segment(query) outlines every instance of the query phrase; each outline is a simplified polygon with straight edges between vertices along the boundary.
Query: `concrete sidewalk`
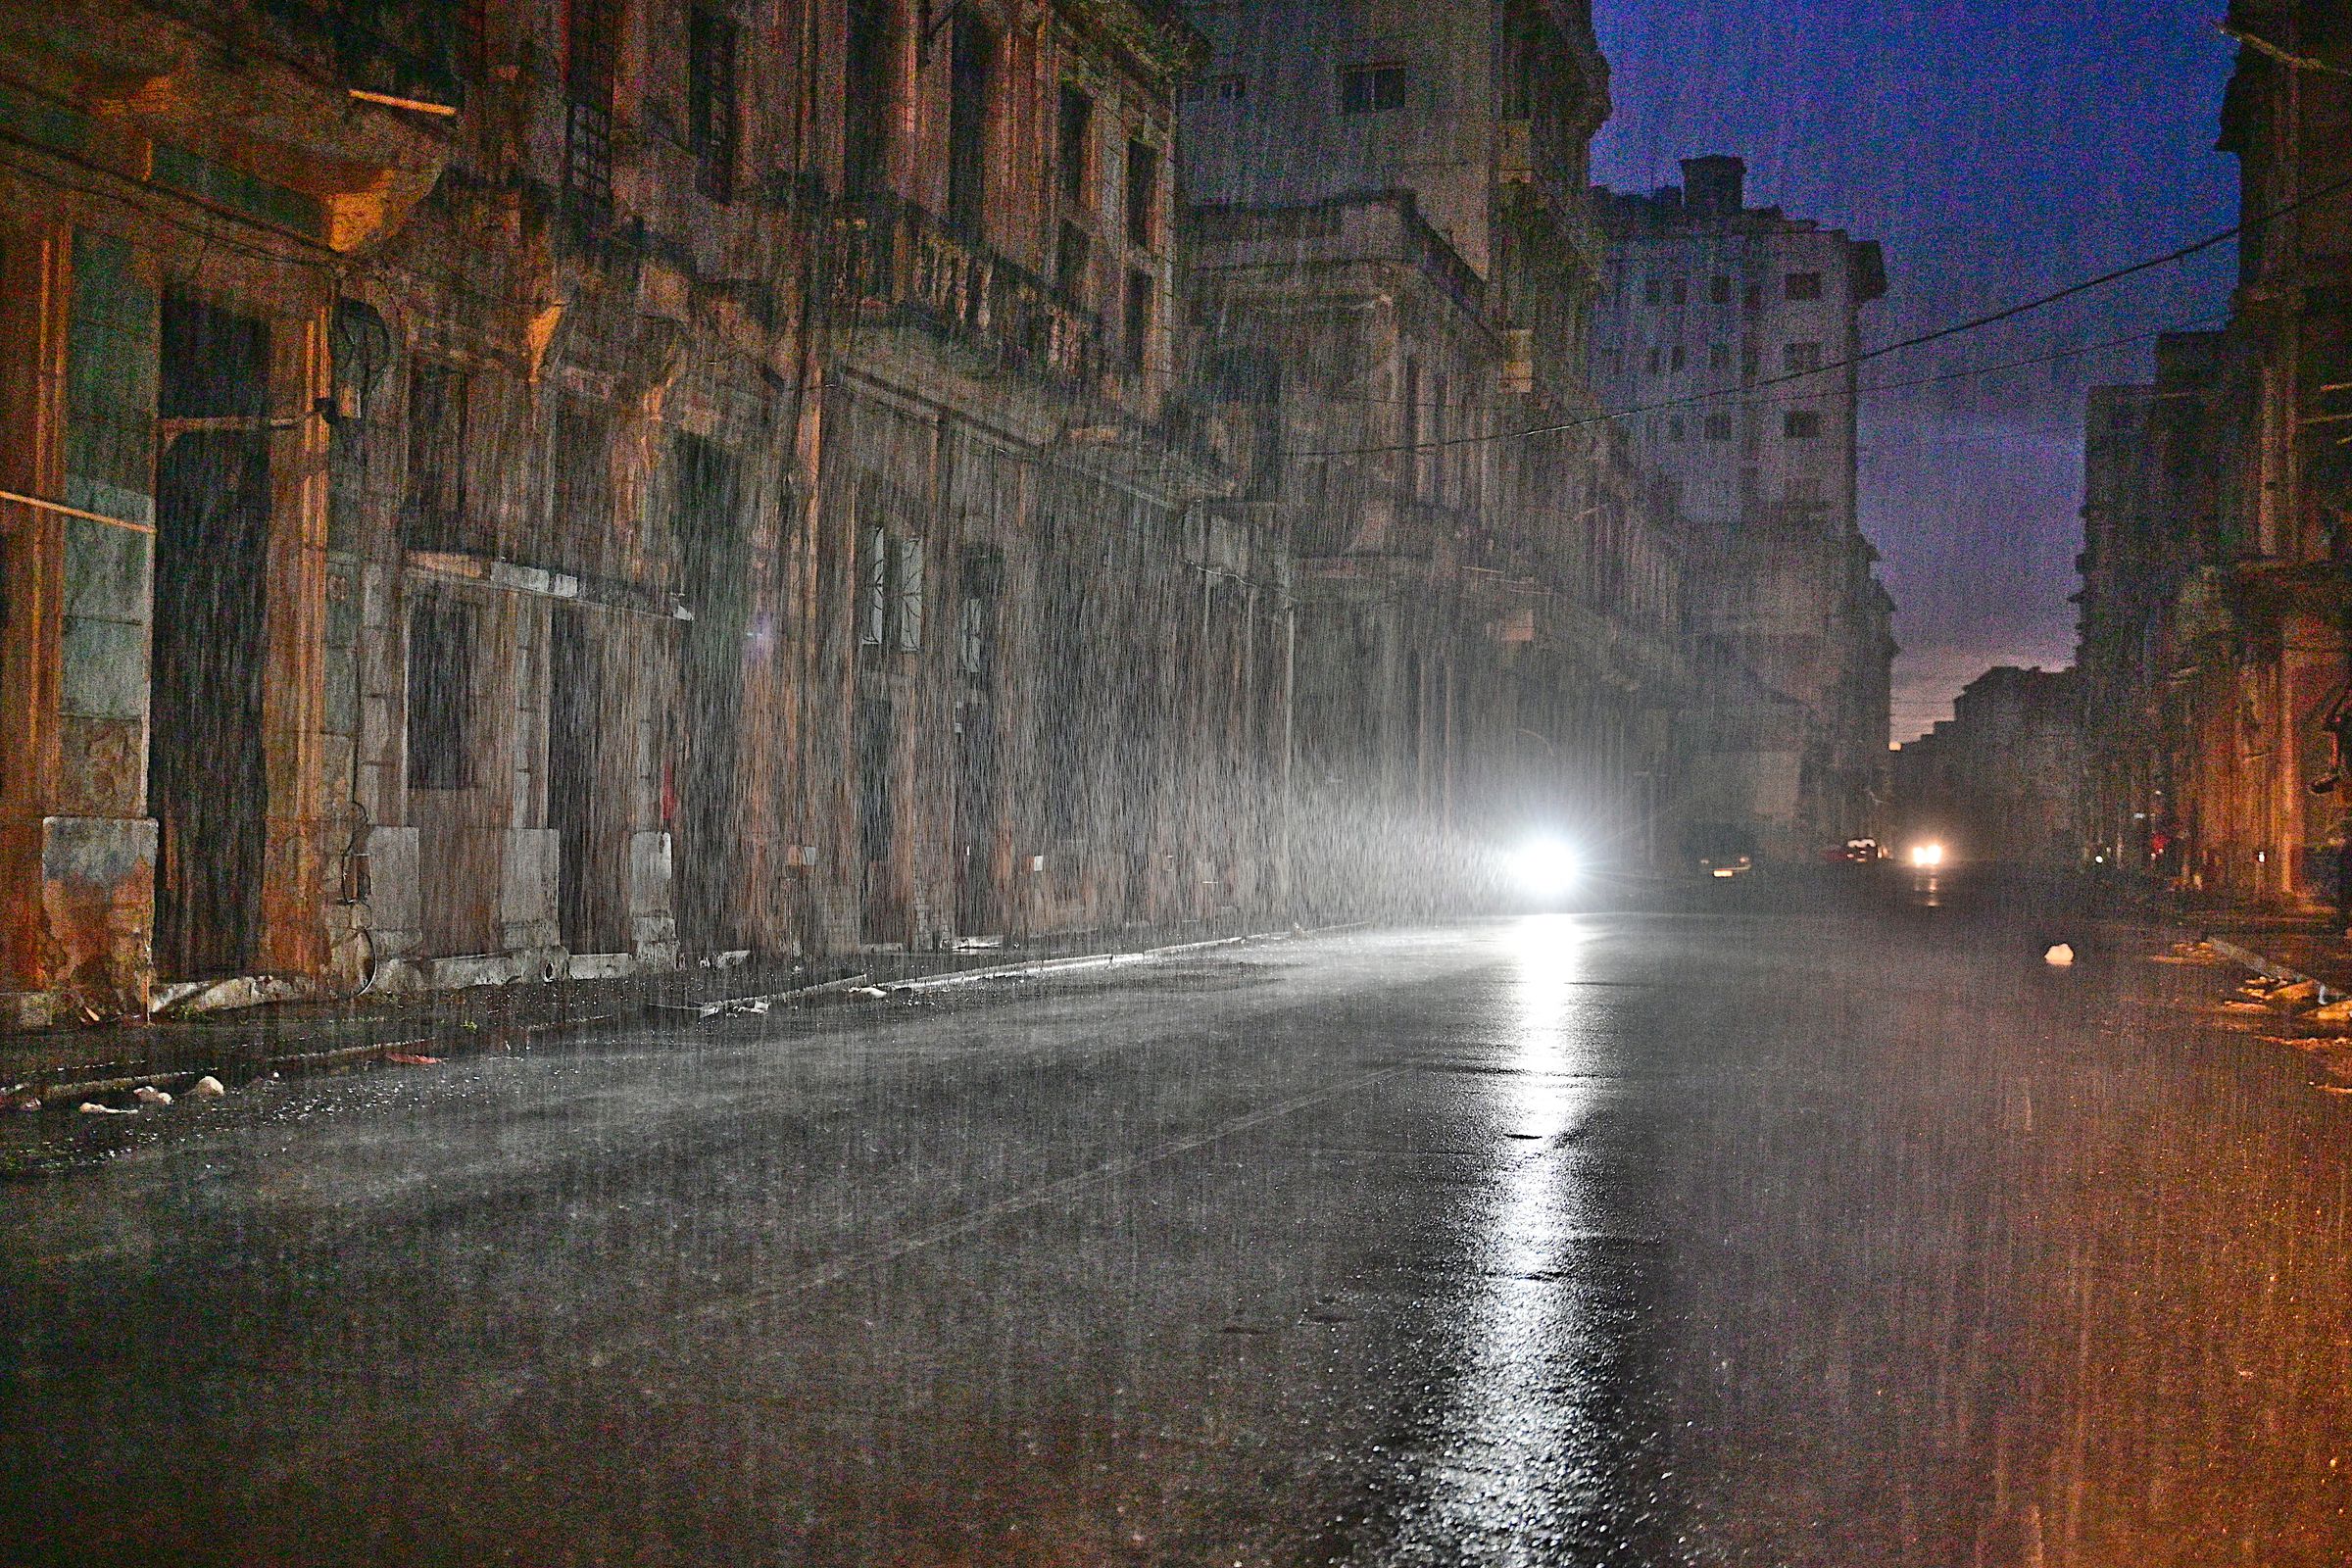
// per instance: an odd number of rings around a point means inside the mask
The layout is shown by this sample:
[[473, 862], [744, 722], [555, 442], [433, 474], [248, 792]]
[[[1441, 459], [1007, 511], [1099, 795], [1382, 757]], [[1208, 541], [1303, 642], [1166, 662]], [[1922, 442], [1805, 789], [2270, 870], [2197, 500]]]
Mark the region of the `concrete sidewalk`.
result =
[[124, 1094], [143, 1083], [169, 1090], [207, 1073], [234, 1082], [267, 1072], [335, 1069], [399, 1054], [438, 1055], [514, 1047], [588, 1028], [657, 1022], [683, 1026], [713, 1017], [829, 1002], [862, 988], [930, 987], [993, 975], [1096, 965], [1253, 935], [1238, 920], [1082, 933], [1006, 948], [947, 952], [877, 952], [807, 961], [779, 960], [627, 979], [489, 986], [404, 996], [369, 995], [342, 1001], [274, 1003], [234, 1010], [0, 1035], [0, 1104], [23, 1110]]

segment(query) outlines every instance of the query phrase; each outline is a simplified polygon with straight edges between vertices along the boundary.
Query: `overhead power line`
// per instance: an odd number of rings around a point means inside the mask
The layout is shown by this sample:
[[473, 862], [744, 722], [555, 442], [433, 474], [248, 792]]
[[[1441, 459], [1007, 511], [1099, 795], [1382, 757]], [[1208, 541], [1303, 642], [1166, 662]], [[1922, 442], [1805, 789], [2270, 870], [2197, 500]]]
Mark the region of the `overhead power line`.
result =
[[1745, 396], [1760, 388], [1809, 379], [2001, 323], [2137, 274], [2179, 263], [2352, 187], [2352, 176], [2346, 176], [2274, 209], [2190, 243], [2015, 304], [1808, 369], [1783, 372], [1742, 386], [1688, 395], [1651, 404], [1605, 411], [1576, 419], [1512, 431], [1488, 432], [1430, 441], [1379, 444], [1350, 448], [1298, 451], [1288, 455], [1297, 460], [1384, 455], [1490, 444], [1565, 433], [1630, 416]]

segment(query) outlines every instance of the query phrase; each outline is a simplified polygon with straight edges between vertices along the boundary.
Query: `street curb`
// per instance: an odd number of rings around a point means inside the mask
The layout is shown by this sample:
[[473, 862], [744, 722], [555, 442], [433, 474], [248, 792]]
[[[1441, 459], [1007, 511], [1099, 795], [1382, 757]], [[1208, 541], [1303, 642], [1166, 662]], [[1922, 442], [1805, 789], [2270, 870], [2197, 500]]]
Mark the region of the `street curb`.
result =
[[[1007, 977], [1036, 977], [1154, 962], [1194, 953], [1362, 929], [1369, 921], [1312, 929], [1294, 928], [1190, 942], [1132, 952], [1108, 952], [925, 976], [879, 988], [890, 995], [914, 994]], [[808, 986], [690, 1005], [644, 1004], [591, 1016], [484, 1031], [480, 1044], [536, 1044], [596, 1028], [644, 1022], [663, 1012], [694, 1014], [696, 1021], [734, 1015], [763, 1004], [771, 1005], [849, 992], [872, 983], [868, 973]], [[471, 1054], [474, 1037], [436, 1034], [371, 1042], [270, 1057], [251, 1063], [261, 1072], [313, 1072], [359, 1065], [398, 1053]], [[142, 1086], [163, 1087], [187, 1083], [227, 1066], [226, 1061], [37, 1085], [29, 1079], [10, 1092], [36, 1094], [44, 1109], [66, 1102], [127, 1093]]]
[[2308, 983], [2318, 987], [2318, 1003], [2324, 1005], [2344, 998], [2346, 994], [2315, 976], [2223, 939], [2208, 937], [2208, 943], [2218, 955], [2265, 976], [2290, 983]]
[[1173, 945], [1128, 953], [1109, 953], [1078, 956], [923, 977], [881, 988], [889, 994], [919, 993], [1003, 978], [1036, 978], [1099, 968], [1105, 969], [1157, 961], [1174, 956], [1253, 943], [1290, 940], [1291, 931], [1248, 934]]
[[652, 1003], [646, 1007], [649, 1013], [668, 1012], [693, 1015], [696, 1021], [706, 1021], [713, 1017], [730, 1016], [777, 1004], [855, 989], [872, 982], [870, 973], [860, 972], [834, 980], [768, 993], [744, 994], [701, 1003]]

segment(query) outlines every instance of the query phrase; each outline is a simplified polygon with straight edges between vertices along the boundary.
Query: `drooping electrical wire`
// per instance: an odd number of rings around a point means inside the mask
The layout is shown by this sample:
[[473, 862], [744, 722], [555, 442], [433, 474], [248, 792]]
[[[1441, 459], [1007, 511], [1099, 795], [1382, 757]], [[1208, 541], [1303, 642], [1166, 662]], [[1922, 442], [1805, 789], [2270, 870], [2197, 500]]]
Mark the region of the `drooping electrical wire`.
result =
[[1384, 455], [1496, 443], [1566, 433], [1637, 415], [1693, 406], [1750, 394], [1755, 389], [1816, 377], [2007, 321], [2134, 275], [2174, 264], [2213, 248], [2352, 187], [2352, 176], [2346, 176], [2274, 209], [2175, 249], [2077, 282], [2028, 300], [1807, 369], [1783, 372], [1742, 387], [1693, 394], [1637, 407], [1605, 411], [1574, 419], [1523, 429], [1457, 436], [1433, 441], [1389, 443], [1348, 448], [1296, 451], [1287, 455], [1293, 461]]

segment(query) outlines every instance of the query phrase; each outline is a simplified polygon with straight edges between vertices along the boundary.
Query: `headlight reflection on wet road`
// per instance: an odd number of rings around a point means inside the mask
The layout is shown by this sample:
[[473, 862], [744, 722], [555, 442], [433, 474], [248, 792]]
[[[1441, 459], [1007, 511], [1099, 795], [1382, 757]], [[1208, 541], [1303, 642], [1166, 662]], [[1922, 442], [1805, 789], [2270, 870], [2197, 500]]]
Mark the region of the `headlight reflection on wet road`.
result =
[[1596, 1421], [1586, 1273], [1593, 1235], [1578, 1140], [1607, 1089], [1592, 1057], [1592, 990], [1578, 983], [1590, 928], [1574, 915], [1548, 914], [1524, 918], [1505, 934], [1515, 970], [1496, 1021], [1509, 1035], [1473, 1125], [1495, 1144], [1486, 1212], [1463, 1216], [1480, 1230], [1468, 1243], [1470, 1280], [1462, 1310], [1453, 1430], [1430, 1480], [1433, 1533], [1458, 1548], [1476, 1544], [1481, 1562], [1559, 1562], [1562, 1546], [1607, 1537], [1601, 1494], [1609, 1443]]

